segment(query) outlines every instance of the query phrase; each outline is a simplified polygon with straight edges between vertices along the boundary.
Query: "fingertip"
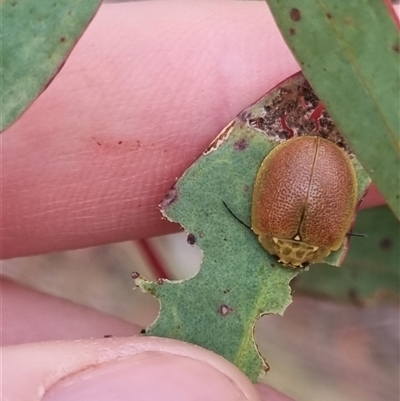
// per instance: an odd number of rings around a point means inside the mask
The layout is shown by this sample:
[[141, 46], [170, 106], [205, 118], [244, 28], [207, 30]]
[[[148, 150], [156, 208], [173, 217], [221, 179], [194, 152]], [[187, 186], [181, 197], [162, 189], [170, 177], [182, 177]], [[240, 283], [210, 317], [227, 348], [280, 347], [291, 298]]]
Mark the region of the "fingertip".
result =
[[140, 332], [141, 327], [128, 322], [111, 315], [103, 313], [79, 304], [33, 290], [13, 282], [8, 279], [0, 277], [1, 301], [2, 299], [0, 337], [2, 346], [14, 345], [32, 342], [63, 340], [76, 340], [84, 338], [101, 338], [108, 335], [119, 336], [133, 335]]
[[[70, 342], [28, 344], [6, 348], [3, 359], [3, 367], [5, 374], [3, 378], [3, 395], [14, 400], [17, 393], [23, 400], [28, 394], [31, 401], [95, 400], [99, 401], [111, 399], [121, 401], [129, 400], [144, 401], [172, 400], [177, 401], [191, 400], [196, 401], [212, 400], [219, 401], [260, 401], [260, 397], [255, 387], [241, 371], [220, 356], [199, 347], [174, 340], [151, 337], [136, 337]], [[44, 393], [43, 399], [38, 396]]]

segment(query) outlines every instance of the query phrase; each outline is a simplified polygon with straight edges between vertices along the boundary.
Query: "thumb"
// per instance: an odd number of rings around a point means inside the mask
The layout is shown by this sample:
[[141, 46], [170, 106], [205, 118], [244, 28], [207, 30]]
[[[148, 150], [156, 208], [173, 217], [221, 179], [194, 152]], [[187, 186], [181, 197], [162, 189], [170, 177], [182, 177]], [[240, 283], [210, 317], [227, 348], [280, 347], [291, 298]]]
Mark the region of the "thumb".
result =
[[[205, 400], [232, 401], [246, 400], [261, 401], [260, 396], [256, 388], [237, 368], [216, 354], [196, 346], [169, 339], [148, 337], [134, 337], [132, 338], [109, 338], [97, 340], [88, 340], [34, 343], [4, 347], [2, 360], [3, 376], [3, 395], [5, 400], [55, 401], [92, 400], [137, 400], [135, 401], [182, 400], [201, 401]], [[269, 392], [264, 400], [275, 401], [287, 401], [286, 397]]]
[[[158, 401], [209, 400], [228, 401], [248, 400], [289, 401], [285, 398], [267, 387], [259, 386], [261, 398], [252, 383], [233, 365], [221, 357], [200, 347], [169, 339], [148, 337], [122, 337], [140, 330], [136, 326], [82, 306], [25, 288], [9, 281], [0, 279], [0, 285], [2, 306], [1, 311], [0, 340], [5, 344], [11, 344], [1, 349], [1, 399], [7, 401], [38, 401], [113, 400]], [[97, 339], [111, 330], [118, 337]]]

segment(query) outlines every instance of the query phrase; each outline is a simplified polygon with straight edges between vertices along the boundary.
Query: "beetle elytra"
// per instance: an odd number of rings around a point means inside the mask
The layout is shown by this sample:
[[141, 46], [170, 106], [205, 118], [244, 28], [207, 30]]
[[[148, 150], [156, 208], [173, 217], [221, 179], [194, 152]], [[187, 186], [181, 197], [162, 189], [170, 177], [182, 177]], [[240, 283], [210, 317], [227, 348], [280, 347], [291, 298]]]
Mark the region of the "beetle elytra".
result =
[[291, 267], [297, 267], [319, 262], [342, 245], [352, 223], [357, 203], [357, 179], [354, 167], [347, 153], [333, 142], [318, 136], [301, 136], [283, 142], [271, 151], [264, 159], [257, 173], [253, 192], [252, 205], [251, 227], [262, 245], [269, 253], [278, 257], [280, 262]]

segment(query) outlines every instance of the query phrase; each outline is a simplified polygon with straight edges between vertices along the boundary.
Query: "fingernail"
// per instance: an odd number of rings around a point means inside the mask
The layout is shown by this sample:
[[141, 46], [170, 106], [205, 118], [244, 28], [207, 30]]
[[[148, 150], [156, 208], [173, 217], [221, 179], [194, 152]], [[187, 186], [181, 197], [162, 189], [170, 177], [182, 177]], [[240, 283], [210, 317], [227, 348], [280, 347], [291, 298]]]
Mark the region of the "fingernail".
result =
[[181, 401], [185, 400], [198, 401], [239, 401], [248, 400], [257, 401], [253, 398], [248, 398], [229, 376], [206, 363], [186, 356], [174, 355], [162, 352], [144, 352], [131, 357], [99, 365], [69, 376], [56, 383], [43, 397], [43, 401], [110, 401], [133, 401]]

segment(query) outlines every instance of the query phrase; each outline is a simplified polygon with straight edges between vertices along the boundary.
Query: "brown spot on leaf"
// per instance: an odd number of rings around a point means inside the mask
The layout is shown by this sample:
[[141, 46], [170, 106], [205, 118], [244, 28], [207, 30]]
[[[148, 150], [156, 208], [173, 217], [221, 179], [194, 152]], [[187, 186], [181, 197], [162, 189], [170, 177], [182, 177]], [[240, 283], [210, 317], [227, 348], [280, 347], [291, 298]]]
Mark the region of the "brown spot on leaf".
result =
[[248, 143], [246, 139], [242, 138], [234, 143], [234, 150], [236, 150], [240, 151], [244, 150], [248, 147]]
[[327, 13], [326, 14], [326, 15], [328, 19], [332, 19], [333, 17], [333, 15], [329, 12]]
[[234, 311], [234, 309], [225, 304], [221, 304], [218, 309], [218, 313], [222, 315], [223, 316], [225, 316]]
[[399, 53], [400, 50], [398, 42], [397, 44], [393, 45], [392, 49], [397, 53]]
[[61, 43], [65, 42], [66, 39], [63, 35], [60, 39], [60, 42], [63, 42]]
[[196, 238], [194, 234], [190, 233], [191, 234], [188, 234], [187, 238], [187, 242], [188, 244], [193, 246], [195, 244], [196, 240]]
[[386, 237], [380, 240], [382, 241], [379, 242], [379, 246], [381, 250], [386, 251], [391, 249], [393, 244], [392, 245], [392, 240], [390, 238], [386, 238]]
[[293, 21], [297, 22], [301, 20], [301, 15], [300, 11], [296, 8], [292, 8], [290, 12], [290, 17]]
[[290, 28], [290, 30], [289, 31], [291, 36], [294, 36], [296, 34], [296, 30], [294, 28]]

